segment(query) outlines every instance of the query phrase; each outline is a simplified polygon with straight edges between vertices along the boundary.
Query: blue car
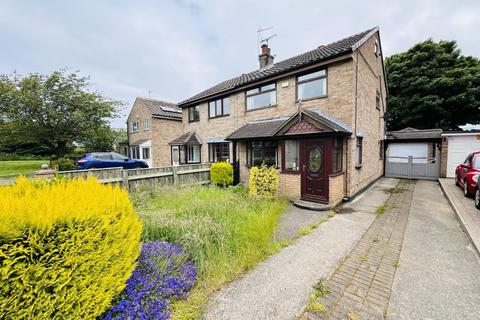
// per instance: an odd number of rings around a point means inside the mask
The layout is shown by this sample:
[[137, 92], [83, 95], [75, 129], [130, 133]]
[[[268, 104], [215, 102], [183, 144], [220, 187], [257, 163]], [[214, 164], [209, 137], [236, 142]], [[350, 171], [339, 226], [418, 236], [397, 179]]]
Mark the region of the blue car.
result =
[[148, 168], [148, 165], [145, 161], [133, 159], [130, 159], [120, 154], [113, 152], [95, 152], [86, 154], [76, 161], [77, 169], [86, 169], [103, 168], [122, 167], [125, 169]]

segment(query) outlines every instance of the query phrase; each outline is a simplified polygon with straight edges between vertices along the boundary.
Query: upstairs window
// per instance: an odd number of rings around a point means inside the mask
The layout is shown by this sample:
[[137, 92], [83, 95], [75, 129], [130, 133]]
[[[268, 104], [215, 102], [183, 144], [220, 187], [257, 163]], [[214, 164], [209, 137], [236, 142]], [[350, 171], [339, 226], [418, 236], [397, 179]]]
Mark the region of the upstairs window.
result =
[[200, 120], [200, 115], [199, 106], [188, 107], [188, 116], [189, 122], [195, 122]]
[[209, 102], [209, 118], [213, 118], [217, 117], [226, 116], [230, 114], [230, 106], [229, 97], [226, 97], [226, 98], [214, 100]]
[[246, 91], [246, 110], [252, 110], [257, 109], [274, 106], [277, 103], [276, 98], [276, 82], [271, 84], [265, 85], [257, 88]]
[[213, 163], [214, 162], [219, 162], [224, 161], [228, 162], [229, 160], [229, 143], [213, 143], [209, 144], [209, 162]]
[[376, 99], [375, 106], [377, 110], [380, 110], [381, 108], [381, 98], [380, 93], [377, 89], [376, 94]]
[[149, 119], [144, 119], [144, 130], [149, 130]]
[[374, 47], [374, 53], [378, 58], [379, 52], [379, 47], [378, 42], [379, 41], [375, 40]]
[[247, 143], [247, 166], [261, 166], [263, 162], [268, 166], [277, 166], [277, 141], [254, 141]]
[[131, 121], [130, 132], [138, 132], [139, 130], [139, 122], [137, 121], [133, 121], [132, 123]]
[[323, 97], [327, 95], [327, 80], [326, 69], [322, 70], [300, 76], [297, 79], [297, 100], [306, 100]]

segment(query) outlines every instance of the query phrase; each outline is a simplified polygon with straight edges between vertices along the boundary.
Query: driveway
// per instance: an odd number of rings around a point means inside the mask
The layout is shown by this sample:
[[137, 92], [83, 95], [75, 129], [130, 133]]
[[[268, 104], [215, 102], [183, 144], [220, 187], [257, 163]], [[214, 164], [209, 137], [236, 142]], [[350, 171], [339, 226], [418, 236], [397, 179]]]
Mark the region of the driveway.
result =
[[398, 268], [394, 282], [390, 303], [388, 319], [480, 319], [480, 262], [479, 257], [462, 231], [452, 210], [437, 183], [428, 181], [417, 181], [414, 192]]

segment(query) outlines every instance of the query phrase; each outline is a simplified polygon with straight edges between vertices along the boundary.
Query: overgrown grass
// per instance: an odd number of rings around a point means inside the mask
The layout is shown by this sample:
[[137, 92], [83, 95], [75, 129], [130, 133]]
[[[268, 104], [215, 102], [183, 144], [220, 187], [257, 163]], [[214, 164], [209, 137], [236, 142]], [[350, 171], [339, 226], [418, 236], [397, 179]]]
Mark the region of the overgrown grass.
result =
[[194, 262], [198, 271], [198, 279], [187, 300], [180, 300], [172, 303], [172, 319], [194, 319], [198, 318], [209, 295], [279, 249], [282, 244], [274, 241], [272, 236], [281, 214], [285, 209], [287, 202], [283, 200], [271, 200], [251, 198], [242, 187], [227, 188], [207, 187], [198, 186], [178, 189], [164, 189], [156, 191], [146, 191], [133, 194], [132, 198], [139, 214], [144, 223], [143, 241], [157, 239], [180, 244]]
[[48, 163], [48, 161], [42, 160], [17, 160], [15, 161], [0, 161], [0, 177], [11, 177], [19, 175], [27, 175], [32, 173], [35, 171], [40, 169], [41, 164]]

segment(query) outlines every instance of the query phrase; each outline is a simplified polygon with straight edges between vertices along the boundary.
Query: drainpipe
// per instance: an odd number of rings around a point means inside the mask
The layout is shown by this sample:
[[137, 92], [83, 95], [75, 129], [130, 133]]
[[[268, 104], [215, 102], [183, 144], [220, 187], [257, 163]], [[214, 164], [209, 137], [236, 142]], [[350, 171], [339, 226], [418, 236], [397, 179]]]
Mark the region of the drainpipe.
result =
[[[356, 51], [355, 73], [355, 90], [354, 107], [355, 111], [354, 116], [354, 129], [353, 127], [354, 133], [353, 131], [354, 137], [354, 141], [355, 143], [357, 128], [357, 110], [358, 82], [358, 48]], [[344, 192], [345, 196], [342, 200], [345, 202], [350, 201], [350, 196], [348, 196], [348, 189], [347, 185], [349, 172], [348, 161], [348, 140], [350, 139], [347, 139], [347, 149], [346, 160], [347, 162], [345, 178], [345, 188]]]

